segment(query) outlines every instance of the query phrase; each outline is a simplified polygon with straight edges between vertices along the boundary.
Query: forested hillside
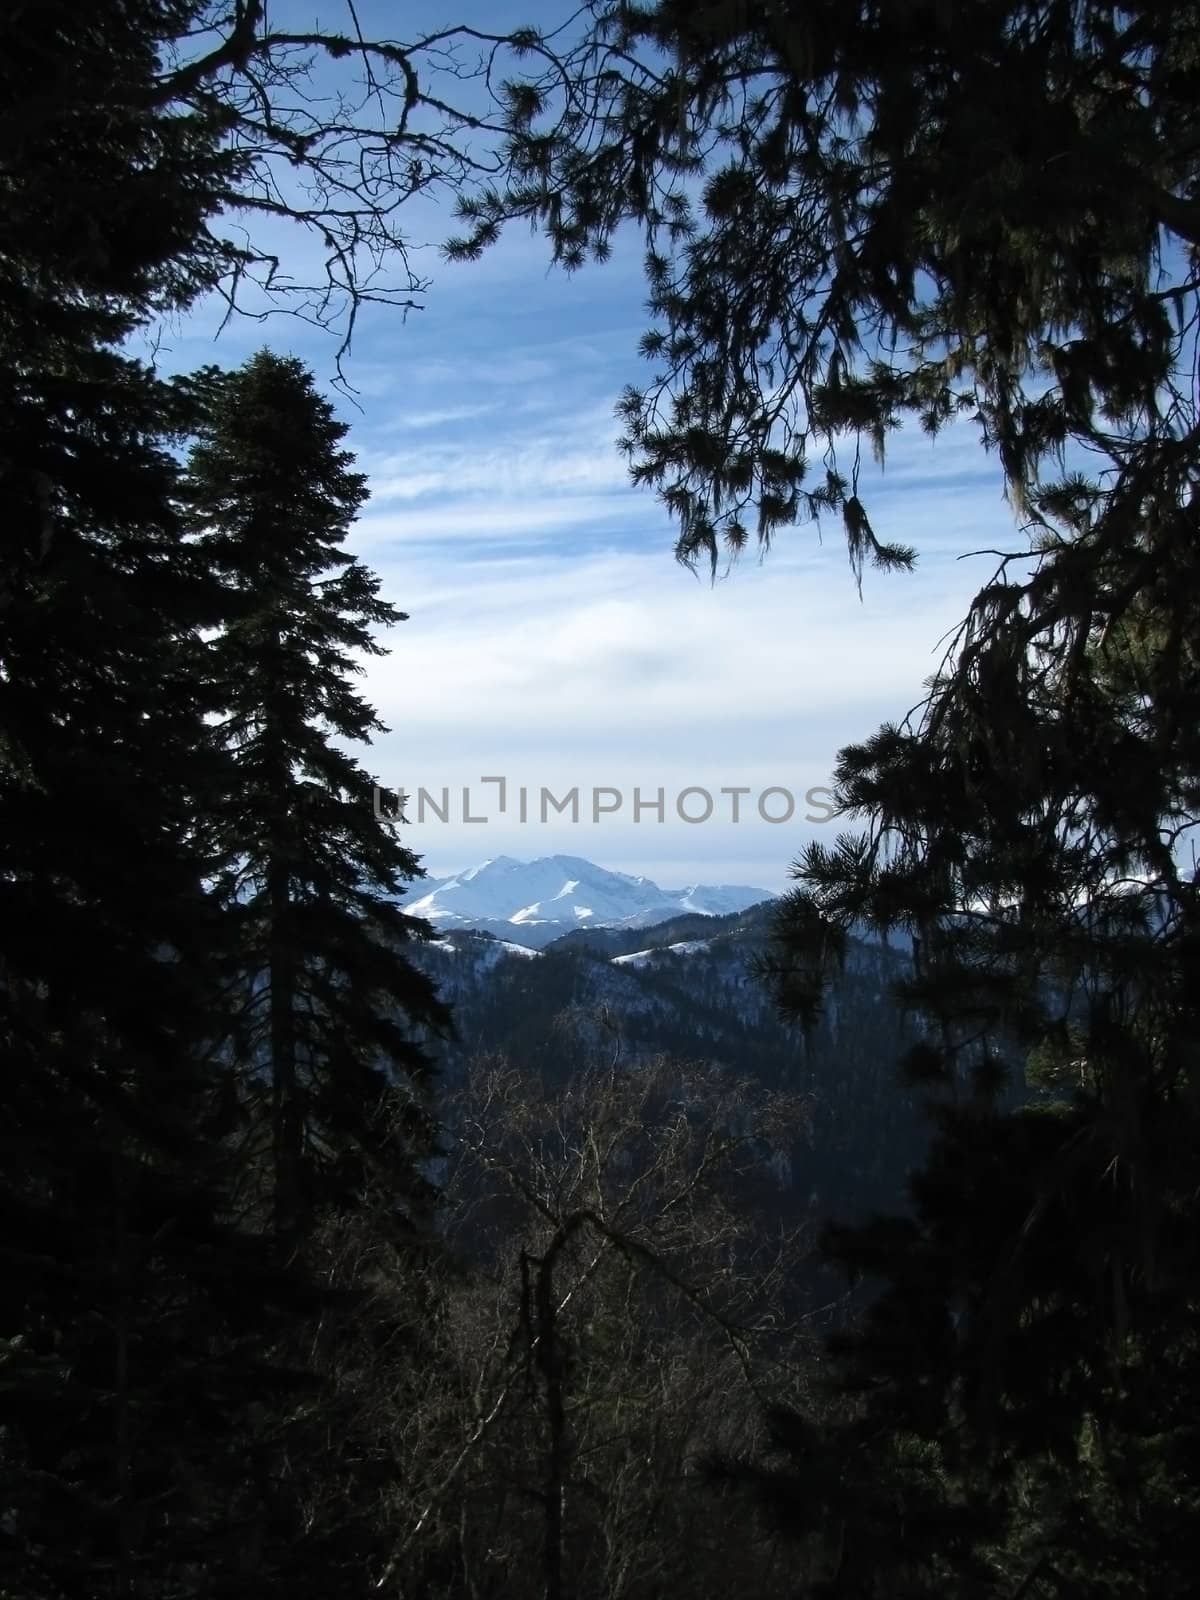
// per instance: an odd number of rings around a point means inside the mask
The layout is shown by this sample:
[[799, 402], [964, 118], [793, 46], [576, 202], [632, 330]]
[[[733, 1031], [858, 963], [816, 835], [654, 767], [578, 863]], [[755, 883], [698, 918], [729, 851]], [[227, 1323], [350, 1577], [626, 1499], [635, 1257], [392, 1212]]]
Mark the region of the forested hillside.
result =
[[685, 918], [638, 931], [594, 930], [565, 936], [538, 953], [507, 945], [485, 933], [457, 932], [422, 948], [418, 960], [453, 1009], [458, 1039], [440, 1049], [446, 1070], [455, 1075], [475, 1056], [498, 1052], [552, 1082], [562, 1082], [582, 1059], [612, 1060], [632, 1071], [656, 1057], [712, 1066], [770, 1089], [797, 1095], [805, 1102], [805, 1121], [785, 1167], [789, 1207], [818, 1219], [843, 1218], [905, 1205], [904, 1179], [923, 1153], [929, 1132], [919, 1093], [897, 1090], [893, 1066], [920, 1033], [916, 1018], [903, 1016], [891, 991], [908, 966], [904, 956], [882, 945], [855, 942], [819, 1016], [804, 1028], [781, 1015], [760, 969], [772, 929], [769, 905], [730, 918]]

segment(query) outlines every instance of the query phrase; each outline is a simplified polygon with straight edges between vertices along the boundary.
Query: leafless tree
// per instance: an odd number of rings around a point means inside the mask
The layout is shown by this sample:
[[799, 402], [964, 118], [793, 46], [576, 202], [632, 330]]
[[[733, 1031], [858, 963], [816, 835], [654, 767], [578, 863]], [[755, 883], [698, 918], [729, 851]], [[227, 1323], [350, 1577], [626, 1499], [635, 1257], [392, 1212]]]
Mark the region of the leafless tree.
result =
[[160, 9], [159, 70], [153, 94], [157, 111], [218, 130], [230, 160], [190, 266], [203, 261], [202, 284], [222, 296], [229, 312], [262, 319], [283, 308], [340, 333], [339, 362], [350, 344], [358, 311], [367, 302], [391, 303], [405, 312], [421, 307], [428, 280], [415, 266], [412, 201], [473, 187], [499, 169], [499, 140], [507, 101], [506, 64], [548, 47], [529, 30], [492, 34], [463, 24], [430, 29], [406, 38], [365, 32], [354, 0], [342, 0], [309, 28], [274, 20], [268, 0], [184, 0]]
[[788, 1291], [809, 1242], [805, 1228], [784, 1226], [777, 1166], [771, 1159], [804, 1137], [804, 1105], [708, 1069], [661, 1060], [623, 1068], [610, 1057], [553, 1088], [499, 1058], [478, 1061], [453, 1106], [446, 1190], [448, 1255], [439, 1272], [436, 1359], [385, 1398], [374, 1425], [410, 1470], [386, 1511], [396, 1538], [377, 1584], [383, 1593], [437, 1592], [439, 1582], [471, 1596], [509, 1595], [634, 1600], [666, 1592], [700, 1596], [737, 1580], [763, 1595], [786, 1593], [794, 1575], [752, 1508], [713, 1487], [700, 1468], [713, 1453], [747, 1454], [755, 1447], [764, 1403], [800, 1397], [812, 1373], [812, 1346]]

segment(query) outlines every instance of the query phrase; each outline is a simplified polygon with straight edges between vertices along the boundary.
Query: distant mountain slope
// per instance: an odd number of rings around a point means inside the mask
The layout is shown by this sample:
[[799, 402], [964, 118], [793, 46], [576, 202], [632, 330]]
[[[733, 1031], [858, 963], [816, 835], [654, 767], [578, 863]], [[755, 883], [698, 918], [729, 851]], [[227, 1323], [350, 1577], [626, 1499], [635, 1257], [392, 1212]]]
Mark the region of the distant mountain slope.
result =
[[586, 927], [564, 934], [554, 941], [553, 949], [587, 951], [610, 958], [617, 958], [645, 950], [696, 940], [710, 941], [726, 938], [759, 941], [766, 938], [774, 902], [767, 898], [744, 910], [720, 916], [685, 912], [651, 924], [620, 927]]
[[613, 927], [627, 929], [654, 925], [680, 914], [703, 918], [726, 918], [771, 898], [769, 890], [743, 886], [694, 885], [678, 890], [663, 889], [649, 879], [611, 871], [577, 856], [557, 855], [524, 862], [502, 855], [447, 879], [424, 880], [420, 897], [405, 906], [409, 912], [426, 918], [441, 930], [468, 928], [492, 932], [498, 937], [533, 948], [543, 948], [566, 933], [581, 928]]
[[914, 1094], [897, 1086], [895, 1069], [917, 1032], [891, 999], [891, 984], [908, 968], [904, 954], [880, 944], [851, 940], [843, 973], [832, 986], [821, 1017], [808, 1033], [782, 1020], [754, 965], [769, 935], [769, 904], [720, 918], [687, 913], [647, 927], [581, 928], [535, 952], [484, 932], [453, 927], [416, 955], [453, 1008], [460, 1040], [440, 1053], [447, 1072], [475, 1054], [503, 1053], [519, 1066], [552, 1080], [565, 1077], [588, 1059], [619, 1057], [632, 1062], [661, 1052], [693, 1062], [707, 1061], [805, 1095], [811, 1107], [811, 1146], [797, 1156], [792, 1182], [826, 1214], [847, 1215], [900, 1202], [905, 1172], [924, 1153], [927, 1131]]

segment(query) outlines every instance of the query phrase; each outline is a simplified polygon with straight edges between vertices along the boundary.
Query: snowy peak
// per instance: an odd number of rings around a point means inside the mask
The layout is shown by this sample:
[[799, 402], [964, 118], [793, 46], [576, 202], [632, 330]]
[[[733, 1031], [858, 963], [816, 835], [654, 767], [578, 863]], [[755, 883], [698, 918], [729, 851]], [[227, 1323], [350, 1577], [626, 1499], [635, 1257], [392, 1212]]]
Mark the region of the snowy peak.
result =
[[441, 930], [457, 927], [481, 928], [528, 946], [541, 947], [568, 930], [584, 926], [647, 926], [687, 911], [714, 917], [738, 912], [772, 897], [770, 891], [754, 887], [693, 885], [679, 890], [663, 889], [646, 878], [613, 871], [578, 857], [557, 854], [525, 863], [502, 855], [444, 879], [425, 879], [420, 897], [405, 907], [409, 912], [426, 918]]

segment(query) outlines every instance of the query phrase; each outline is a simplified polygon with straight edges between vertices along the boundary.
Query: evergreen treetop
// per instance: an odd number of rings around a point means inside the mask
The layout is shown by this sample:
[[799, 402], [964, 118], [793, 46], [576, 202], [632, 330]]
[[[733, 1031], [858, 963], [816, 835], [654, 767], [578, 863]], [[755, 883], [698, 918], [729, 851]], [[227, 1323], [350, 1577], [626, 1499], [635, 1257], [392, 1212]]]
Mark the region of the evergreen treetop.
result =
[[[273, 1080], [276, 1205], [294, 1222], [326, 1183], [325, 1203], [372, 1172], [417, 1205], [426, 1187], [415, 1164], [434, 1148], [431, 1112], [424, 1091], [430, 1065], [419, 1039], [447, 1028], [448, 1015], [428, 980], [404, 955], [407, 943], [430, 936], [429, 926], [399, 909], [405, 884], [422, 874], [416, 858], [375, 810], [372, 781], [345, 745], [367, 742], [383, 725], [353, 684], [364, 656], [384, 653], [376, 634], [404, 616], [379, 596], [379, 581], [343, 548], [367, 488], [341, 444], [347, 431], [299, 361], [262, 352], [236, 373], [204, 375], [205, 419], [188, 465], [185, 492], [198, 556], [229, 591], [229, 620], [202, 649], [197, 670], [210, 687], [214, 740], [230, 763], [229, 789], [203, 824], [217, 897], [235, 921], [232, 966], [248, 986], [236, 1047], [247, 1066], [260, 1062]], [[400, 1097], [406, 1118], [381, 1108]], [[406, 1119], [411, 1142], [406, 1150], [396, 1136]]]

